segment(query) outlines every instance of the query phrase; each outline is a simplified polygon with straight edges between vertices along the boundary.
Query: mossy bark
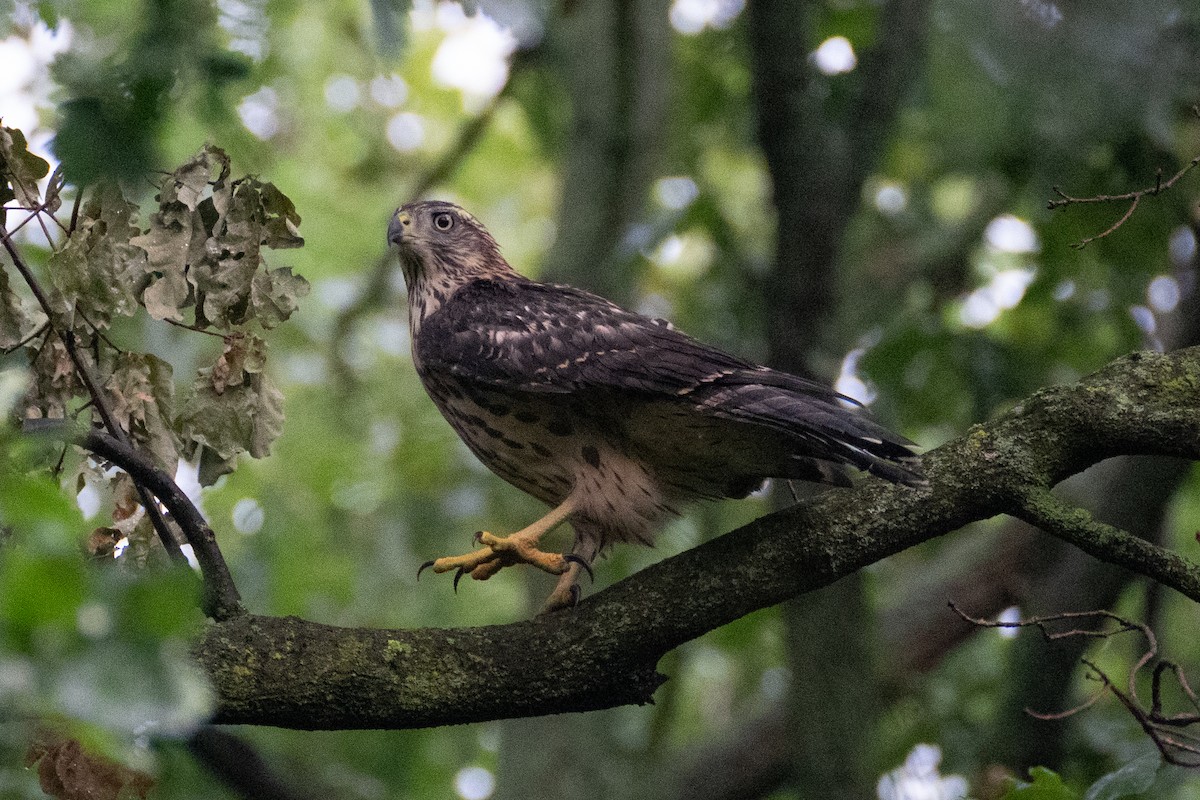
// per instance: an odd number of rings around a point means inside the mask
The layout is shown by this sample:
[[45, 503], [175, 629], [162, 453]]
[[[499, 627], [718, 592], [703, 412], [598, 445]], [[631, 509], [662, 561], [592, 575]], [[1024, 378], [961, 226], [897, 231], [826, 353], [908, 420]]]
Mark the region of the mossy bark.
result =
[[[924, 456], [930, 486], [914, 490], [873, 480], [770, 515], [653, 566], [583, 601], [576, 609], [501, 626], [460, 629], [378, 630], [334, 627], [295, 619], [248, 615], [210, 624], [193, 649], [217, 693], [216, 721], [313, 729], [421, 727], [647, 703], [664, 678], [654, 669], [661, 656], [678, 645], [751, 612], [816, 589], [908, 547], [1000, 513], [1022, 514], [1023, 498], [1118, 453], [1200, 458], [1200, 347], [1168, 354], [1136, 353], [1074, 384], [1040, 391], [1005, 414]], [[1092, 555], [1121, 563], [1200, 602], [1200, 567], [1160, 548], [1139, 548], [1131, 562], [1124, 538], [1112, 546], [1095, 544]], [[1066, 531], [1047, 531], [1073, 538], [1094, 525], [1098, 543], [1115, 529], [1085, 520]]]

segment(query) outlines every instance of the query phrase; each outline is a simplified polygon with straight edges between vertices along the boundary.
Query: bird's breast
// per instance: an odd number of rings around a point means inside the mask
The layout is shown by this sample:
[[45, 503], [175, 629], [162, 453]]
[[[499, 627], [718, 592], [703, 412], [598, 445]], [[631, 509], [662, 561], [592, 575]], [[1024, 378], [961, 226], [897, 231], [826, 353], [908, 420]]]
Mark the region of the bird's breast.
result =
[[552, 404], [503, 392], [481, 389], [453, 376], [428, 374], [418, 366], [425, 388], [442, 414], [467, 446], [485, 466], [512, 484], [547, 503], [556, 504], [566, 497], [573, 486], [570, 466], [572, 446], [577, 430], [565, 413]]
[[605, 544], [611, 541], [649, 541], [665, 516], [675, 511], [652, 470], [625, 447], [620, 427], [615, 421], [593, 416], [572, 397], [486, 390], [450, 375], [421, 374], [426, 388], [438, 408], [470, 450], [485, 466], [508, 482], [548, 504], [557, 505], [573, 494], [580, 503], [571, 521], [584, 524]]

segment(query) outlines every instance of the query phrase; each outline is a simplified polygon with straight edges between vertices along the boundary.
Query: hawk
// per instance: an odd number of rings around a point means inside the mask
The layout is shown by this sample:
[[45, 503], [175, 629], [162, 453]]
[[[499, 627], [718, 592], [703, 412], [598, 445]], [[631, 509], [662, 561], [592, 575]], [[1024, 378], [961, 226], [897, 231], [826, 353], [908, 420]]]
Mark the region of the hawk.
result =
[[[743, 498], [773, 477], [849, 486], [845, 464], [895, 483], [915, 486], [925, 482], [909, 443], [844, 404], [848, 398], [821, 384], [758, 365], [687, 337], [665, 321], [638, 315], [593, 294], [572, 287], [535, 282], [514, 272], [485, 227], [452, 202], [429, 201], [406, 204], [395, 212], [388, 229], [389, 242], [398, 246], [407, 288], [413, 362], [430, 398], [469, 448], [494, 473], [552, 508], [544, 517], [507, 537], [479, 531], [477, 551], [427, 562], [437, 574], [456, 570], [455, 587], [464, 574], [481, 581], [512, 564], [527, 563], [560, 577], [546, 609], [573, 605], [579, 597], [578, 579], [600, 552], [617, 541], [650, 544], [657, 529], [687, 501], [709, 498]], [[541, 536], [569, 521], [576, 537], [570, 554], [539, 551]]]

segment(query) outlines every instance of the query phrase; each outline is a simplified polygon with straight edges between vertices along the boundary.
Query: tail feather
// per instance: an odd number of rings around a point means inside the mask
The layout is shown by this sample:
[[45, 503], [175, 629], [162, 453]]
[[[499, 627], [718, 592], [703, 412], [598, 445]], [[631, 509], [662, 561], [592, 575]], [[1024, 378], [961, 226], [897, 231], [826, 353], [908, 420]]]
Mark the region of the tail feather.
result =
[[769, 370], [747, 370], [715, 385], [702, 402], [709, 412], [733, 420], [773, 430], [782, 435], [786, 456], [777, 476], [840, 484], [846, 480], [844, 473], [819, 469], [820, 462], [847, 464], [895, 483], [912, 486], [924, 485], [926, 481], [911, 442], [879, 425], [857, 411], [842, 404], [838, 393], [804, 380]]

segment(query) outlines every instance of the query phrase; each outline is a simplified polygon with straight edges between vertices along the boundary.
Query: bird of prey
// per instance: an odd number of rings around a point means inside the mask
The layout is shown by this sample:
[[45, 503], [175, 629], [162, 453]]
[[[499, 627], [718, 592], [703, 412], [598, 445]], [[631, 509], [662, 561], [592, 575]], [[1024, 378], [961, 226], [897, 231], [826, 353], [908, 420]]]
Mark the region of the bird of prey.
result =
[[[514, 272], [485, 227], [452, 202], [428, 201], [402, 205], [391, 219], [387, 239], [398, 247], [407, 287], [413, 361], [430, 398], [472, 452], [498, 476], [550, 506], [547, 515], [507, 537], [479, 531], [476, 551], [429, 561], [424, 567], [481, 580], [512, 564], [527, 563], [560, 577], [545, 609], [574, 605], [579, 595], [578, 578], [601, 551], [614, 542], [650, 543], [659, 526], [685, 502], [706, 498], [744, 498], [771, 477], [848, 485], [845, 464], [899, 484], [919, 485], [925, 482], [909, 441], [884, 429], [844, 403], [846, 398], [824, 385], [752, 363], [692, 339], [664, 321], [639, 315], [580, 289], [536, 282]], [[570, 554], [539, 551], [540, 537], [569, 520], [576, 536]]]

